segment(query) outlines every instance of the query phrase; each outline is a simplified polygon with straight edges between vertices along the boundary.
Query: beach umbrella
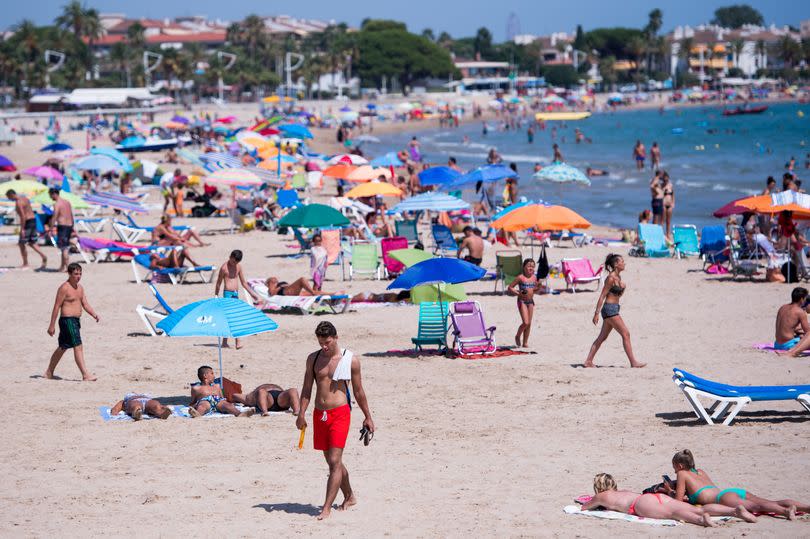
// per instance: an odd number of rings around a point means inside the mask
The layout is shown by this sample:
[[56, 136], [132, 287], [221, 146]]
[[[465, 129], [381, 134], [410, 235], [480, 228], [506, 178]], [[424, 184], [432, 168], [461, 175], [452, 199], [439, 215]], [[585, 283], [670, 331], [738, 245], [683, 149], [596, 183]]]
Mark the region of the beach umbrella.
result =
[[342, 179], [346, 179], [346, 178], [352, 171], [356, 170], [356, 166], [340, 164], [336, 165], [330, 166], [323, 170], [323, 175], [329, 177]]
[[338, 154], [329, 159], [327, 162], [328, 165], [338, 165], [342, 164], [349, 165], [364, 165], [369, 164], [368, 160], [361, 156], [353, 154]]
[[506, 207], [496, 213], [491, 217], [491, 221], [494, 221], [500, 218], [514, 210], [531, 204], [535, 204], [534, 202], [526, 200], [527, 201], [521, 201]]
[[28, 196], [37, 194], [48, 190], [47, 186], [41, 183], [30, 180], [12, 180], [12, 181], [0, 183], [0, 196], [4, 197], [7, 190], [14, 190], [16, 193]]
[[148, 209], [139, 203], [125, 197], [123, 198], [116, 197], [110, 193], [91, 193], [84, 195], [83, 199], [91, 204], [123, 211], [125, 212], [148, 213]]
[[390, 210], [391, 213], [398, 213], [418, 211], [452, 211], [470, 209], [470, 204], [456, 197], [451, 196], [445, 193], [435, 192], [427, 192], [405, 199]]
[[592, 224], [583, 217], [572, 210], [563, 206], [539, 204], [532, 204], [511, 211], [499, 219], [491, 223], [491, 227], [508, 231], [518, 231], [533, 228], [539, 230], [565, 230], [589, 228]]
[[169, 121], [163, 126], [167, 129], [174, 130], [179, 130], [187, 128], [186, 124], [178, 122], [170, 121]]
[[779, 213], [783, 211], [788, 211], [793, 212], [794, 217], [802, 219], [806, 219], [810, 218], [810, 210], [795, 203], [784, 204], [778, 205], [774, 205], [770, 195], [759, 195], [736, 200], [735, 204], [743, 208], [747, 208], [747, 212], [770, 215]]
[[417, 286], [428, 285], [439, 285], [438, 294], [439, 302], [442, 303], [442, 284], [457, 284], [478, 280], [486, 274], [485, 269], [460, 259], [454, 258], [432, 258], [415, 264], [407, 269], [389, 285], [386, 289], [406, 289], [410, 290]]
[[351, 198], [359, 198], [375, 196], [400, 196], [403, 194], [401, 190], [392, 184], [384, 182], [373, 181], [358, 185], [349, 191], [345, 196]]
[[282, 217], [278, 224], [279, 227], [317, 228], [349, 226], [350, 222], [343, 214], [331, 207], [321, 204], [314, 203], [299, 207]]
[[253, 132], [257, 132], [261, 135], [264, 136], [268, 136], [279, 135], [280, 131], [277, 129], [269, 127], [267, 127]]
[[565, 103], [565, 100], [560, 97], [556, 95], [552, 94], [545, 97], [541, 99], [541, 103], [548, 104], [555, 104], [560, 105]]
[[514, 172], [511, 168], [501, 164], [492, 164], [479, 167], [459, 177], [449, 185], [455, 187], [476, 183], [480, 181], [485, 183], [494, 182], [509, 178], [519, 178], [518, 174]]
[[347, 106], [344, 106], [339, 109], [340, 112], [349, 112], [353, 110], [351, 108]]
[[102, 173], [114, 170], [122, 170], [123, 166], [118, 161], [107, 155], [93, 154], [72, 163], [71, 167], [81, 170], [92, 170], [102, 172]]
[[[73, 193], [62, 190], [60, 193], [60, 198], [66, 200], [71, 205], [74, 210], [91, 208], [88, 202]], [[49, 192], [43, 191], [31, 199], [31, 202], [49, 206], [53, 206], [53, 201], [50, 197]]]
[[47, 151], [51, 152], [55, 152], [69, 150], [73, 149], [71, 145], [61, 142], [55, 142], [45, 146], [38, 151], [43, 152]]
[[12, 161], [6, 157], [0, 154], [0, 171], [12, 172], [17, 170]]
[[419, 180], [422, 185], [440, 185], [452, 183], [462, 175], [462, 173], [454, 169], [447, 166], [439, 166], [435, 167], [431, 167], [418, 173]]
[[132, 167], [128, 158], [121, 152], [115, 148], [103, 147], [95, 147], [90, 150], [91, 155], [103, 155], [111, 158], [121, 165], [121, 168], [126, 172], [132, 172]]
[[313, 135], [308, 128], [302, 125], [298, 124], [285, 124], [278, 127], [285, 135], [301, 139], [312, 139]]
[[714, 211], [712, 215], [717, 218], [726, 218], [733, 215], [740, 215], [754, 212], [750, 208], [737, 204], [738, 200], [743, 200], [739, 199], [734, 201], [733, 201], [726, 204], [720, 208]]
[[23, 173], [29, 175], [50, 180], [56, 180], [60, 181], [63, 179], [63, 175], [56, 169], [49, 166], [36, 166], [24, 170]]
[[434, 258], [434, 255], [422, 249], [407, 248], [405, 249], [400, 249], [389, 251], [387, 255], [400, 262], [407, 267], [410, 267], [420, 262]]
[[389, 167], [387, 166], [400, 167], [405, 165], [399, 158], [396, 152], [389, 152], [384, 155], [371, 160], [370, 164], [375, 167]]
[[579, 183], [590, 186], [591, 182], [585, 173], [574, 167], [563, 163], [558, 163], [544, 167], [539, 171], [533, 175], [533, 178], [558, 183]]
[[239, 338], [276, 330], [279, 325], [264, 313], [243, 301], [236, 298], [210, 298], [186, 305], [174, 311], [158, 323], [157, 327], [170, 337], [217, 337], [220, 376], [222, 380], [222, 338]]
[[353, 170], [347, 173], [343, 179], [355, 182], [364, 182], [376, 179], [380, 176], [390, 178], [391, 174], [388, 169], [378, 168], [374, 168], [368, 165], [362, 165], [364, 166], [357, 167]]
[[171, 119], [170, 121], [187, 125], [191, 123], [189, 119], [183, 116], [179, 115], [174, 115]]
[[205, 178], [204, 182], [232, 186], [249, 186], [260, 185], [264, 182], [254, 172], [241, 168], [224, 168], [215, 171]]

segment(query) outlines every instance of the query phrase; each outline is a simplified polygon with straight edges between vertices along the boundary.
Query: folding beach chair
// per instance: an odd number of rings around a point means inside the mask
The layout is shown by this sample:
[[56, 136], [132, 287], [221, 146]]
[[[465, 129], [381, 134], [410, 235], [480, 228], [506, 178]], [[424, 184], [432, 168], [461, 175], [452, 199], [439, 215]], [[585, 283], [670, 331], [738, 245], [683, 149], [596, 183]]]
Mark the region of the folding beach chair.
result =
[[643, 246], [643, 256], [652, 258], [659, 257], [667, 257], [671, 254], [667, 245], [663, 229], [660, 225], [639, 223], [638, 228], [638, 236], [640, 241]]
[[304, 236], [300, 229], [296, 227], [292, 227], [293, 234], [295, 239], [299, 246], [300, 250], [296, 255], [292, 255], [293, 258], [297, 258], [309, 252], [311, 245], [311, 239]]
[[381, 276], [381, 267], [376, 244], [365, 242], [356, 242], [351, 244], [349, 271], [350, 280], [354, 279], [355, 274], [361, 274], [372, 275], [374, 279], [380, 280]]
[[731, 242], [730, 247], [729, 268], [734, 279], [741, 275], [753, 280], [753, 276], [760, 270], [760, 265], [756, 259], [747, 258], [744, 256], [740, 247]]
[[248, 279], [248, 285], [262, 300], [259, 307], [263, 310], [274, 311], [294, 310], [306, 314], [326, 313], [331, 314], [341, 314], [347, 311], [351, 302], [351, 297], [347, 295], [291, 296], [270, 296], [264, 282], [260, 279]]
[[458, 245], [449, 228], [440, 224], [434, 224], [431, 228], [434, 245], [433, 253], [442, 256], [444, 256], [446, 252], [452, 255], [456, 254], [459, 248]]
[[322, 239], [322, 246], [327, 250], [327, 266], [340, 264], [341, 268], [341, 279], [345, 281], [344, 260], [345, 255], [341, 238], [341, 233], [340, 229], [322, 229], [320, 232]]
[[[184, 284], [190, 276], [196, 275], [202, 283], [211, 283], [214, 273], [214, 266], [202, 266], [175, 268], [167, 268], [153, 269], [150, 265], [150, 255], [146, 254], [139, 254], [132, 258], [131, 263], [134, 276], [137, 283], [156, 279], [160, 281], [166, 279], [173, 284]], [[142, 270], [146, 270], [142, 276], [141, 272]]]
[[411, 338], [412, 342], [415, 346], [415, 351], [419, 352], [427, 345], [437, 345], [440, 352], [446, 351], [447, 347], [446, 337], [447, 333], [447, 326], [448, 302], [424, 302], [419, 304], [419, 312], [418, 333], [417, 337]]
[[404, 237], [397, 236], [392, 238], [385, 238], [381, 240], [381, 248], [384, 270], [385, 274], [385, 278], [392, 278], [402, 272], [405, 267], [401, 262], [390, 257], [388, 252], [395, 250], [408, 248], [408, 240]]
[[601, 278], [602, 265], [594, 272], [590, 260], [586, 258], [564, 258], [562, 261], [562, 270], [566, 283], [573, 292], [576, 292], [576, 285], [596, 282], [598, 290], [598, 284]]
[[507, 287], [516, 277], [522, 273], [522, 264], [523, 260], [522, 253], [517, 250], [501, 250], [496, 252], [496, 275], [494, 292], [497, 291], [498, 283], [501, 283], [503, 292], [505, 292]]
[[419, 241], [419, 237], [416, 220], [406, 220], [400, 221], [398, 219], [395, 223], [396, 236], [405, 237], [409, 243], [415, 243]]
[[677, 225], [673, 227], [673, 238], [674, 248], [673, 255], [679, 259], [683, 257], [692, 256], [699, 256], [700, 250], [697, 231], [695, 225]]
[[720, 225], [702, 227], [699, 247], [700, 251], [700, 255], [703, 260], [703, 269], [710, 265], [719, 265], [729, 261], [729, 252], [727, 244], [726, 235], [724, 227]]
[[[136, 312], [149, 332], [152, 337], [164, 332], [156, 327], [156, 323], [163, 319], [174, 311], [167, 303], [152, 283], [146, 283], [150, 291], [151, 291], [158, 303], [152, 307], [146, 307], [140, 304], [136, 306]], [[156, 320], [153, 323], [152, 319]]]
[[[678, 368], [674, 369], [673, 381], [682, 392], [698, 417], [711, 425], [721, 421], [723, 425], [729, 426], [741, 410], [748, 404], [754, 401], [771, 401], [796, 400], [810, 413], [810, 385], [782, 386], [736, 386], [723, 384], [706, 380]], [[708, 399], [709, 404], [708, 408], [701, 403], [700, 398]]]
[[463, 301], [450, 304], [450, 318], [452, 323], [453, 347], [459, 355], [474, 354], [487, 354], [495, 352], [497, 347], [493, 336], [496, 326], [486, 327], [480, 305], [477, 301]]

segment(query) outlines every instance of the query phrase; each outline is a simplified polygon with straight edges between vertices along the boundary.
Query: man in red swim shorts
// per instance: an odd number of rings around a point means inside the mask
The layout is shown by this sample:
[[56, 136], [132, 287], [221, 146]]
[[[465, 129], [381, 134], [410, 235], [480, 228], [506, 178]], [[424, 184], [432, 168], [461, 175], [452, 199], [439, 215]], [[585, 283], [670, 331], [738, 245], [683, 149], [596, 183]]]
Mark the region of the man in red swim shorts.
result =
[[349, 474], [342, 462], [342, 456], [350, 428], [351, 416], [351, 398], [349, 387], [350, 380], [357, 403], [364, 415], [363, 425], [372, 435], [375, 429], [362, 383], [359, 359], [348, 350], [339, 348], [336, 328], [329, 322], [320, 322], [315, 331], [321, 349], [308, 356], [301, 396], [300, 407], [296, 425], [299, 430], [307, 426], [305, 416], [311, 397], [313, 381], [316, 385], [315, 408], [313, 412], [314, 448], [322, 451], [329, 467], [329, 474], [325, 501], [318, 519], [322, 520], [330, 516], [332, 505], [340, 489], [345, 498], [338, 510], [344, 510], [355, 504], [356, 500], [349, 481]]

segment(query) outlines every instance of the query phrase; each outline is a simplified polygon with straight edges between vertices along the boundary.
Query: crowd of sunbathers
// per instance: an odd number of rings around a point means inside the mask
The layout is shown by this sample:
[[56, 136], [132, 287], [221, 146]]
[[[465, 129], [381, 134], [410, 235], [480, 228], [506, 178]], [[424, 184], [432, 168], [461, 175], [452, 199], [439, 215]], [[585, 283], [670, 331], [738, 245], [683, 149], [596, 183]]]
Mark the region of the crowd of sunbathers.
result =
[[743, 488], [721, 488], [713, 481], [705, 470], [696, 467], [694, 457], [690, 450], [685, 449], [673, 455], [672, 466], [676, 476], [675, 481], [664, 475], [664, 482], [653, 486], [640, 493], [619, 489], [612, 475], [601, 473], [595, 476], [593, 486], [596, 495], [582, 505], [582, 510], [595, 510], [601, 508], [646, 518], [671, 519], [712, 528], [715, 524], [711, 517], [734, 517], [750, 522], [757, 522], [756, 514], [768, 514], [794, 520], [798, 512], [810, 512], [810, 504], [791, 499], [771, 500], [757, 496]]
[[[199, 383], [191, 386], [191, 398], [187, 414], [193, 418], [217, 413], [234, 415], [240, 417], [248, 417], [256, 413], [266, 416], [273, 412], [284, 412], [288, 411], [297, 416], [300, 404], [299, 392], [294, 388], [284, 389], [279, 385], [271, 383], [261, 384], [249, 393], [240, 393], [236, 392], [226, 396], [221, 385], [215, 378], [213, 369], [208, 366], [201, 366], [197, 372]], [[155, 418], [166, 419], [172, 415], [172, 410], [158, 399], [146, 393], [127, 393], [123, 399], [114, 404], [110, 411], [111, 416], [119, 415], [122, 411], [136, 421], [141, 420], [145, 414]]]

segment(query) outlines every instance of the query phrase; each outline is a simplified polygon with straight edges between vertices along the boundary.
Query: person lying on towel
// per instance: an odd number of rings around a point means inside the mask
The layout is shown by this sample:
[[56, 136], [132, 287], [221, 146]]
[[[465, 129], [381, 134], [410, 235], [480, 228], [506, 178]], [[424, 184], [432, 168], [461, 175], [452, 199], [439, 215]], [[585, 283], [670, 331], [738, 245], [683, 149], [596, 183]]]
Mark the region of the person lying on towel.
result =
[[[269, 277], [265, 282], [269, 296], [301, 296], [305, 297], [310, 296], [332, 296], [337, 295], [315, 290], [309, 283], [306, 278], [302, 277], [290, 283], [285, 281], [281, 281], [276, 277]], [[381, 294], [366, 292], [354, 295], [351, 299], [352, 302], [399, 302], [410, 298], [410, 291], [402, 291], [397, 293], [381, 293]]]
[[127, 393], [122, 400], [118, 401], [110, 410], [110, 416], [117, 416], [122, 410], [134, 420], [138, 421], [142, 419], [143, 414], [162, 419], [167, 419], [172, 413], [170, 408], [162, 404], [150, 395], [143, 393]]
[[213, 369], [208, 366], [201, 366], [196, 373], [201, 383], [191, 387], [191, 395], [192, 401], [188, 409], [190, 417], [195, 418], [204, 415], [208, 415], [217, 412], [242, 417], [248, 417], [254, 413], [254, 410], [249, 410], [242, 412], [233, 404], [225, 399], [220, 385], [214, 383], [215, 377]]
[[240, 404], [253, 407], [264, 416], [268, 416], [270, 412], [290, 411], [296, 416], [298, 415], [300, 400], [297, 389], [293, 388], [285, 390], [282, 387], [272, 383], [267, 383], [259, 386], [249, 393], [234, 393], [232, 396], [233, 401]]

